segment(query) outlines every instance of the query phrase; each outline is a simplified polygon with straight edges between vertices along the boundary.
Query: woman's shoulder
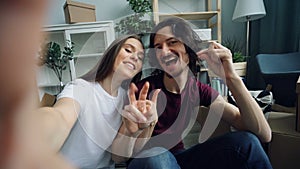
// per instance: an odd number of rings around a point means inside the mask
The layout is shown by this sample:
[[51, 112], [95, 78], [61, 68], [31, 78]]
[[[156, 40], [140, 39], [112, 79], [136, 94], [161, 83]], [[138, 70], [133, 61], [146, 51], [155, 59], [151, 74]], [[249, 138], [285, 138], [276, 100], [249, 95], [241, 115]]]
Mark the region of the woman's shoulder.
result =
[[67, 89], [79, 92], [81, 91], [85, 91], [86, 92], [94, 88], [96, 83], [94, 82], [87, 81], [83, 79], [79, 78], [77, 79], [75, 79], [66, 84], [66, 87], [65, 85], [64, 90], [68, 90]]
[[86, 81], [86, 80], [79, 78], [78, 78], [74, 80], [69, 82], [70, 85], [72, 85], [86, 87], [94, 84], [95, 82]]

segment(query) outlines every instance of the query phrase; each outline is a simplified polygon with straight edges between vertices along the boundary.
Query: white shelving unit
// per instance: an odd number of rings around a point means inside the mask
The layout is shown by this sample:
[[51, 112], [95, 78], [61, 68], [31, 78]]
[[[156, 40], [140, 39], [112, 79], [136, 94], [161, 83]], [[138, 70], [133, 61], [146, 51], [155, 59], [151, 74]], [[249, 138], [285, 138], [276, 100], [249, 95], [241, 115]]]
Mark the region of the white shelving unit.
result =
[[[194, 12], [196, 11], [190, 12], [185, 11], [183, 12], [178, 12], [179, 11], [181, 10], [177, 9], [176, 8], [177, 12], [173, 13], [168, 12], [159, 10], [159, 5], [162, 3], [157, 0], [152, 0], [153, 14], [155, 23], [157, 23], [165, 18], [169, 17], [170, 16], [174, 16], [182, 18], [186, 20], [191, 20], [196, 21], [198, 20], [207, 21], [207, 28], [215, 29], [216, 35], [213, 40], [220, 42], [222, 37], [221, 34], [221, 0], [203, 0], [204, 2], [205, 7], [205, 11], [200, 11]], [[161, 0], [163, 2], [171, 4], [173, 2], [170, 0]], [[189, 3], [196, 3], [193, 1]], [[197, 6], [197, 4], [194, 5]], [[185, 2], [188, 3], [190, 2]]]
[[[78, 24], [66, 24], [45, 26], [43, 31], [47, 34], [45, 41], [53, 41], [59, 44], [63, 51], [63, 48], [66, 44], [67, 40], [74, 42], [75, 49], [74, 56], [74, 60], [70, 61], [68, 67], [63, 73], [63, 82], [64, 84], [76, 78], [81, 76], [89, 71], [96, 64], [103, 54], [103, 53], [110, 43], [115, 39], [115, 35], [113, 21], [105, 21], [103, 22], [77, 23]], [[59, 81], [52, 69], [48, 68], [45, 64], [39, 68], [37, 80], [40, 91], [40, 97], [45, 92], [52, 94], [57, 94], [58, 92]]]

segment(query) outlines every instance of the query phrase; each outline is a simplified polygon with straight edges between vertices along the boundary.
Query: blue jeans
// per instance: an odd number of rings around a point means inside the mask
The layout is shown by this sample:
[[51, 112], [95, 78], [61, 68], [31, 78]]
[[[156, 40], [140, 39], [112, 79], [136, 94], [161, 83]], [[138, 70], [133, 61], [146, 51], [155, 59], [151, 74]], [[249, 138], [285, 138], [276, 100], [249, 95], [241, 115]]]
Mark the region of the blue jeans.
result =
[[127, 169], [180, 169], [179, 165], [178, 165], [176, 160], [174, 156], [171, 152], [164, 148], [159, 147], [155, 147], [147, 150], [145, 150], [138, 154], [138, 156], [141, 156], [145, 158], [133, 158], [129, 163], [127, 167]]
[[181, 151], [174, 153], [173, 158], [171, 157], [171, 153], [167, 151], [163, 153], [156, 156], [149, 157], [143, 158], [133, 158], [129, 165], [127, 169], [174, 169], [178, 168], [185, 169], [272, 169], [270, 162], [260, 142], [256, 136], [249, 132], [242, 132], [234, 132], [218, 137], [208, 140], [202, 144], [198, 144], [186, 150]]

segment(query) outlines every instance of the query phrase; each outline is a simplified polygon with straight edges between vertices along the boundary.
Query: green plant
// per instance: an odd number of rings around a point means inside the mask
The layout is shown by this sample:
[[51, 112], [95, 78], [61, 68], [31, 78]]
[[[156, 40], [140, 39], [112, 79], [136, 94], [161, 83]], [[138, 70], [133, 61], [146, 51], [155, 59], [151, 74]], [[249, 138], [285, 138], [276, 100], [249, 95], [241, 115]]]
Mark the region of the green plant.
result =
[[[129, 5], [134, 12], [134, 14], [126, 17], [122, 19], [117, 23], [115, 27], [115, 31], [120, 33], [123, 34], [131, 34], [144, 33], [148, 32], [153, 28], [154, 24], [154, 22], [152, 18], [152, 8], [151, 4], [149, 0], [127, 0], [129, 4]], [[145, 20], [146, 14], [147, 14], [150, 19]]]
[[125, 0], [128, 1], [129, 4], [132, 10], [136, 13], [145, 13], [150, 12], [152, 11], [152, 7], [150, 1], [148, 0]]
[[246, 56], [245, 56], [240, 52], [235, 52], [234, 51], [233, 56], [232, 60], [233, 58], [233, 63], [239, 62], [243, 62], [246, 61]]
[[234, 38], [231, 38], [229, 37], [225, 39], [222, 44], [230, 50], [233, 56], [232, 57], [234, 63], [238, 62], [242, 62], [246, 61], [246, 55], [245, 57], [242, 53], [244, 46], [243, 48], [243, 44], [238, 41]]
[[[49, 42], [45, 44], [41, 44], [43, 45], [42, 49], [39, 54], [40, 64], [40, 65], [44, 65], [45, 64], [54, 71], [60, 83], [61, 82], [62, 83], [62, 80], [63, 70], [66, 70], [67, 66], [69, 60], [73, 60], [74, 58], [74, 43], [69, 41], [67, 41], [66, 46], [65, 46], [63, 51], [61, 51], [61, 48], [59, 44], [55, 42]], [[63, 86], [60, 84], [61, 90]]]

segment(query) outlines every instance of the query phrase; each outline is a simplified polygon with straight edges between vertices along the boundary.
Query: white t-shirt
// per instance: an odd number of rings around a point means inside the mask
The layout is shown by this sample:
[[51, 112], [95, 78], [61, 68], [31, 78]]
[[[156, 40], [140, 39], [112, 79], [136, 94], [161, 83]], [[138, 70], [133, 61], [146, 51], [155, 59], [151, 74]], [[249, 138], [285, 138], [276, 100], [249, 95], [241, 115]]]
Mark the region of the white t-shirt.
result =
[[121, 112], [126, 94], [125, 90], [120, 87], [118, 90], [118, 96], [114, 97], [110, 95], [103, 89], [99, 83], [95, 82], [89, 82], [82, 79], [76, 79], [76, 80], [66, 85], [63, 91], [59, 94], [57, 99], [65, 97], [71, 98], [77, 101], [80, 105], [80, 112], [78, 112], [78, 118], [68, 137], [60, 151], [72, 164], [83, 169], [107, 169], [114, 168], [114, 163], [111, 159], [110, 147], [116, 135], [121, 124]]

